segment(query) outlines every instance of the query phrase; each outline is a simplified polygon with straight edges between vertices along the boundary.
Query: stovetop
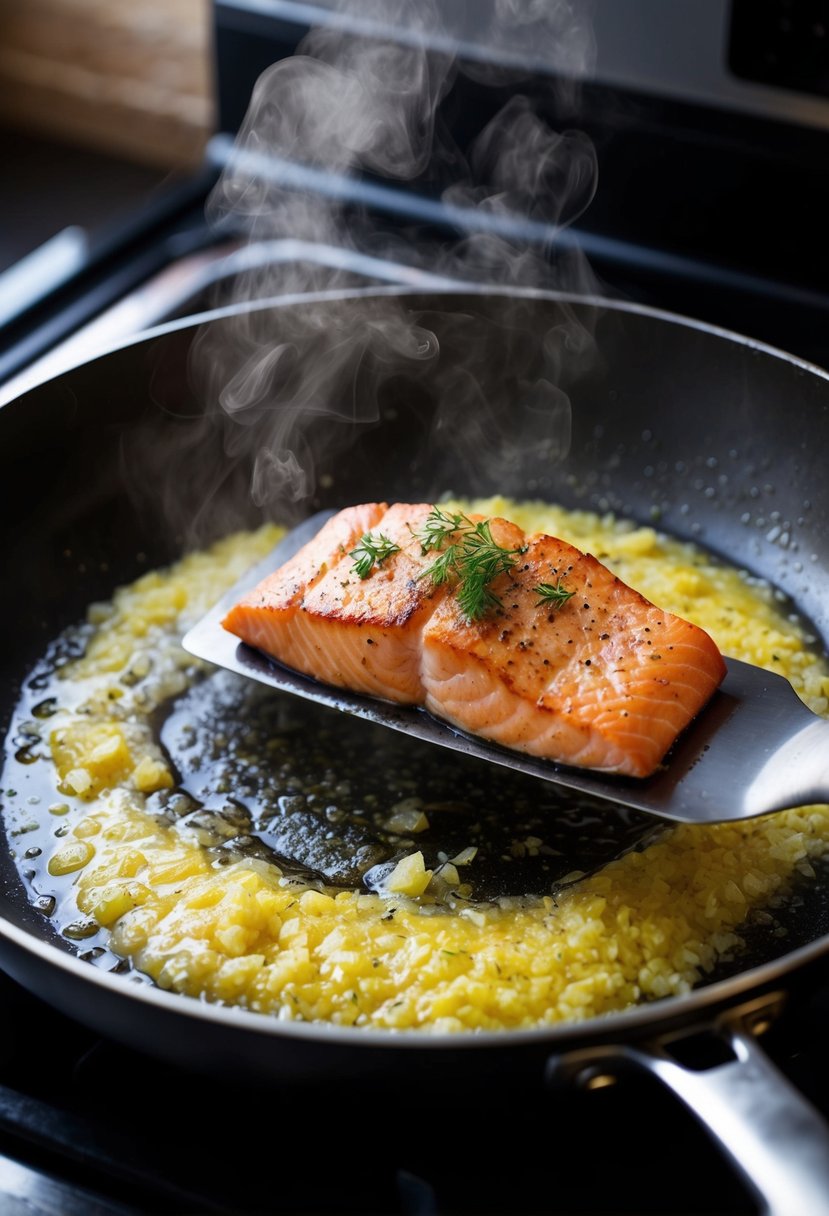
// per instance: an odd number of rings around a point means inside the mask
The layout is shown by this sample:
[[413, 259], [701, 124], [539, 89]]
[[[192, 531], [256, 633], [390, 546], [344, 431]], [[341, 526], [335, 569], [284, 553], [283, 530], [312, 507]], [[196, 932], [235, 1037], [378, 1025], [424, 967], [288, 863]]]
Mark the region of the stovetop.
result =
[[[606, 1088], [553, 1090], [539, 1084], [515, 1088], [487, 1075], [484, 1054], [480, 1079], [459, 1086], [450, 1073], [440, 1084], [419, 1085], [415, 1069], [405, 1088], [296, 1082], [256, 1090], [163, 1064], [88, 1032], [0, 976], [4, 1031], [0, 1048], [0, 1210], [4, 1213], [120, 1213], [361, 1214], [365, 1216], [528, 1216], [535, 1213], [618, 1214], [753, 1213], [753, 1199], [691, 1116], [648, 1079], [625, 1075]], [[802, 1000], [765, 1036], [764, 1046], [778, 1065], [829, 1119], [828, 985]]]
[[[603, 1089], [550, 1089], [540, 1074], [535, 1085], [519, 1087], [483, 1071], [476, 1082], [419, 1083], [414, 1069], [407, 1087], [295, 1081], [254, 1091], [244, 1085], [164, 1064], [83, 1029], [0, 974], [0, 1214], [209, 1213], [396, 1216], [528, 1216], [535, 1213], [618, 1214], [752, 1213], [753, 1199], [695, 1120], [649, 1078], [627, 1073]], [[822, 229], [828, 190], [817, 154], [823, 146], [815, 131], [792, 142], [788, 129], [772, 125], [761, 152], [737, 164], [751, 125], [701, 110], [685, 140], [676, 139], [679, 112], [664, 104], [644, 118], [639, 99], [618, 100], [600, 90], [593, 96], [594, 116], [611, 113], [615, 135], [604, 162], [602, 191], [582, 235], [594, 271], [609, 293], [731, 328], [829, 367], [829, 295], [823, 294], [824, 241], [810, 258], [810, 242]], [[91, 256], [71, 290], [55, 289], [8, 330], [5, 354], [0, 350], [0, 382], [167, 265], [208, 243], [203, 203], [216, 169], [158, 192], [155, 178], [91, 154], [86, 164], [100, 192], [115, 188], [127, 214], [134, 200], [136, 214], [116, 231], [93, 233]], [[762, 1041], [774, 1061], [829, 1120], [829, 977], [810, 995], [800, 995]], [[219, 5], [235, 23], [218, 48], [236, 58], [243, 51], [239, 3]], [[661, 197], [629, 168], [644, 162], [674, 184]], [[98, 224], [101, 212], [86, 199], [65, 222]], [[26, 199], [9, 192], [8, 180], [0, 217], [26, 212]], [[718, 190], [728, 201], [717, 232], [710, 201]], [[786, 181], [763, 176], [777, 156], [789, 166]], [[15, 256], [8, 243], [15, 224], [3, 224], [2, 262]], [[251, 71], [273, 60], [274, 47], [263, 44]], [[298, 33], [279, 26], [289, 53]], [[58, 182], [51, 193], [57, 207], [67, 203]], [[242, 103], [225, 95], [223, 108]], [[238, 98], [249, 95], [236, 79]]]

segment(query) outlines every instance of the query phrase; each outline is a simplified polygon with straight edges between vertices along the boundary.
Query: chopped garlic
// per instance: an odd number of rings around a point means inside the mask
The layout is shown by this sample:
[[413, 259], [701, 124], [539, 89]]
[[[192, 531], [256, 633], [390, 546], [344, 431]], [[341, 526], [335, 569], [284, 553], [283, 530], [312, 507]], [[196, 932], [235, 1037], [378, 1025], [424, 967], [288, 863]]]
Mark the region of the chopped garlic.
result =
[[383, 884], [384, 888], [391, 893], [400, 894], [416, 897], [423, 893], [431, 880], [433, 871], [426, 869], [423, 854], [419, 851], [400, 860]]

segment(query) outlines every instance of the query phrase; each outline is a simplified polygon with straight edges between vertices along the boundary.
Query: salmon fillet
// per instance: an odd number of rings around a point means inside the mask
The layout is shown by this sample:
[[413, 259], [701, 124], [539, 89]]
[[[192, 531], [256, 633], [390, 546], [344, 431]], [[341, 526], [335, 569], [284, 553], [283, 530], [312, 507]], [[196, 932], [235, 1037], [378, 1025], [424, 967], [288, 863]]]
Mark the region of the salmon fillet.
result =
[[[430, 504], [389, 506], [385, 503], [349, 508], [332, 518], [296, 556], [240, 600], [221, 622], [226, 629], [288, 666], [336, 686], [406, 704], [420, 704], [425, 699], [420, 674], [422, 630], [433, 609], [435, 593], [428, 580], [419, 577], [429, 565], [413, 535], [431, 511]], [[367, 533], [381, 534], [401, 550], [364, 580], [354, 573], [350, 550]]]
[[[422, 705], [436, 717], [504, 746], [566, 764], [636, 777], [652, 775], [676, 738], [709, 699], [725, 675], [725, 662], [711, 637], [699, 627], [652, 604], [592, 557], [559, 539], [544, 535], [527, 536], [509, 520], [488, 520], [492, 541], [513, 553], [512, 565], [487, 584], [493, 600], [481, 619], [469, 620], [458, 597], [456, 577], [436, 586], [430, 571], [440, 551], [423, 554], [419, 535], [433, 509], [431, 504], [373, 504], [348, 508], [331, 519], [302, 551], [239, 601], [223, 620], [224, 628], [284, 664], [327, 683], [404, 704]], [[352, 552], [367, 533], [383, 554], [361, 579]], [[559, 586], [572, 594], [561, 604], [543, 597], [541, 586]]]

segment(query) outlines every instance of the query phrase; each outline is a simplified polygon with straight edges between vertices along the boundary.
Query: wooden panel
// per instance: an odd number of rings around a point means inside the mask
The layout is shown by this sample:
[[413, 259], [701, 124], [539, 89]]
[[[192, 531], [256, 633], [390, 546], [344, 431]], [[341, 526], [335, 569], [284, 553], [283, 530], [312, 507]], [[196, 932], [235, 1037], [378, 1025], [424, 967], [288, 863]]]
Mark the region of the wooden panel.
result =
[[0, 0], [0, 119], [153, 164], [171, 167], [198, 163], [212, 126], [212, 86], [210, 70], [209, 0], [144, 0], [139, 4], [113, 0], [11, 0]]

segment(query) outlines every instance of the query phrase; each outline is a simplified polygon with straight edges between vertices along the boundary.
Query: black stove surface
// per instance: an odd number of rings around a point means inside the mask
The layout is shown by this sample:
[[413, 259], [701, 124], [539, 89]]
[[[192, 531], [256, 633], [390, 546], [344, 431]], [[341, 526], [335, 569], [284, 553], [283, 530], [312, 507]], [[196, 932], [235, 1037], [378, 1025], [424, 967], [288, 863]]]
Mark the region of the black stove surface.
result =
[[[479, 1083], [458, 1085], [448, 1073], [443, 1083], [420, 1087], [414, 1071], [408, 1088], [292, 1082], [259, 1091], [175, 1068], [93, 1035], [0, 976], [4, 1032], [0, 1049], [0, 1212], [202, 1213], [437, 1216], [559, 1214], [753, 1213], [754, 1200], [692, 1118], [649, 1079], [623, 1075], [614, 1086], [590, 1090], [546, 1090], [543, 1081], [514, 1090], [481, 1074]], [[829, 988], [804, 1001], [766, 1036], [764, 1044], [779, 1066], [829, 1116], [829, 1050], [825, 1036]]]
[[[613, 1086], [592, 1090], [548, 1090], [543, 1082], [513, 1090], [482, 1075], [478, 1084], [458, 1086], [449, 1073], [439, 1086], [419, 1087], [415, 1072], [408, 1088], [292, 1082], [260, 1091], [172, 1067], [90, 1033], [0, 976], [3, 1028], [0, 1050], [0, 1210], [4, 1213], [206, 1213], [413, 1216], [528, 1216], [532, 1214], [736, 1214], [757, 1212], [755, 1201], [693, 1118], [649, 1079], [624, 1075]], [[803, 1001], [764, 1037], [764, 1046], [780, 1068], [829, 1119], [829, 1051], [825, 1031], [829, 1010], [829, 986]]]

